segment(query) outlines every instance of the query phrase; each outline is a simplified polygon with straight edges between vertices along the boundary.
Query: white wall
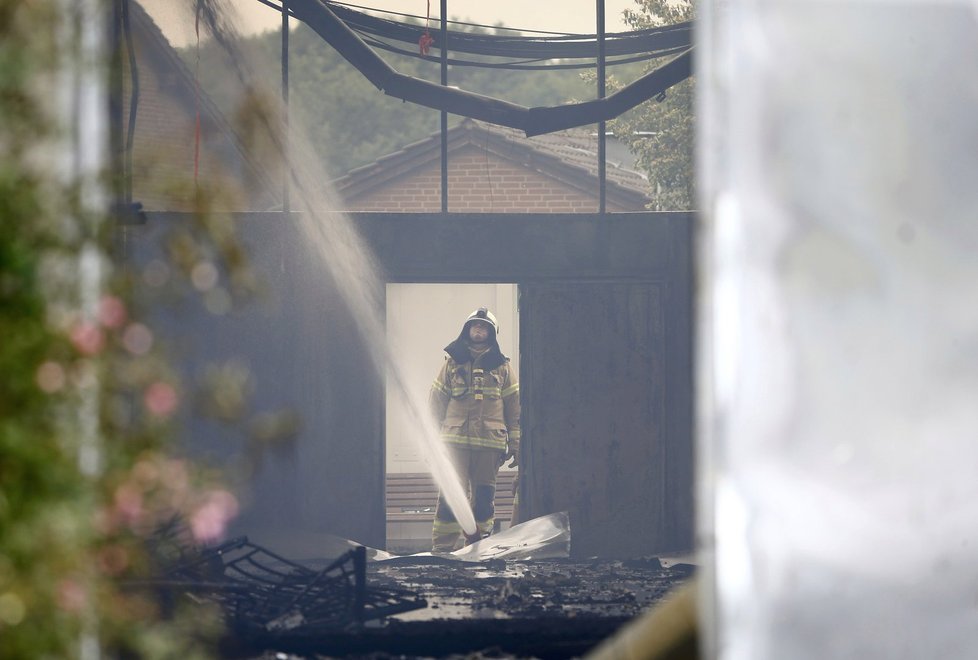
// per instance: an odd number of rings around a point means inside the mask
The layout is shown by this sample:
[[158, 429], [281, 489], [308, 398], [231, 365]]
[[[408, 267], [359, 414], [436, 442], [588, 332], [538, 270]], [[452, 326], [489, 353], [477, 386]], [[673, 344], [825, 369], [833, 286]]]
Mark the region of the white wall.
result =
[[699, 5], [696, 88], [702, 221], [698, 223], [697, 409], [700, 565], [699, 616], [704, 657], [731, 660], [911, 659], [946, 660], [975, 656], [978, 645], [978, 479], [974, 478], [978, 458], [978, 304], [978, 221], [978, 67], [958, 64], [978, 61], [978, 2], [725, 2]]
[[[396, 350], [395, 359], [402, 361], [407, 375], [408, 387], [427, 398], [427, 393], [445, 358], [444, 347], [457, 337], [464, 321], [473, 310], [485, 306], [496, 316], [501, 328], [498, 339], [502, 352], [511, 359], [511, 365], [518, 371], [519, 367], [517, 286], [513, 284], [387, 284], [387, 339]], [[427, 472], [418, 450], [402, 431], [411, 418], [388, 383], [386, 414], [386, 463], [388, 472]]]

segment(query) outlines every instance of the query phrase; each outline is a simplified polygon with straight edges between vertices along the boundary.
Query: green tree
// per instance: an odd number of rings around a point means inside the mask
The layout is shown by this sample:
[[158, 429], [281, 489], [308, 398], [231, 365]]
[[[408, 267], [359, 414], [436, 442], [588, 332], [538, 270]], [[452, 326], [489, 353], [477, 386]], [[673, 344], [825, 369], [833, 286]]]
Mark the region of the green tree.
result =
[[[338, 176], [437, 132], [440, 124], [440, 112], [385, 95], [308, 27], [300, 25], [290, 34], [290, 113], [296, 125], [302, 126], [312, 147], [319, 155], [328, 174]], [[462, 89], [528, 106], [558, 105], [576, 98], [593, 98], [593, 86], [585, 83], [575, 70], [525, 71], [452, 66], [449, 72], [449, 83]], [[209, 41], [201, 44], [199, 68], [196, 47], [185, 48], [181, 54], [192, 70], [198, 70], [201, 86], [228, 116], [232, 116], [240, 103], [243, 85], [231, 72], [232, 66], [220, 46]], [[260, 78], [276, 90], [280, 74], [281, 36], [276, 31], [241, 40], [242, 48], [251, 53]], [[399, 72], [434, 82], [440, 79], [439, 63], [378, 51], [382, 58]], [[462, 117], [449, 115], [450, 126], [456, 124]]]
[[[664, 100], [646, 102], [609, 124], [616, 137], [626, 143], [636, 158], [637, 165], [648, 175], [653, 199], [651, 206], [654, 210], [692, 210], [696, 203], [694, 161], [694, 84], [692, 77], [669, 89]], [[637, 8], [624, 11], [625, 22], [635, 30], [674, 24], [695, 19], [695, 9], [691, 0], [635, 0]], [[608, 87], [612, 89], [620, 88], [622, 83], [611, 78]], [[662, 65], [662, 60], [649, 63], [647, 71]]]

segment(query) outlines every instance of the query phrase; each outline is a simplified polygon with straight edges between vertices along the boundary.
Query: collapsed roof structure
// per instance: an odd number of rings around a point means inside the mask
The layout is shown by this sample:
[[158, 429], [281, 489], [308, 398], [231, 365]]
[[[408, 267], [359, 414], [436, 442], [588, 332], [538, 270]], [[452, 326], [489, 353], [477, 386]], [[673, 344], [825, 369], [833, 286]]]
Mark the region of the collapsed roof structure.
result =
[[[310, 27], [378, 88], [387, 94], [416, 104], [521, 130], [529, 136], [610, 120], [646, 100], [662, 96], [667, 89], [689, 77], [692, 70], [692, 24], [686, 23], [620, 34], [552, 37], [515, 37], [495, 35], [475, 35], [447, 30], [444, 20], [440, 40], [431, 40], [431, 46], [440, 49], [443, 77], [441, 85], [399, 73], [374, 52], [372, 45], [405, 54], [410, 51], [392, 46], [385, 39], [416, 44], [427, 32], [426, 28], [374, 17], [338, 4], [321, 0], [284, 0], [280, 6], [261, 0], [263, 4], [285, 11]], [[567, 105], [531, 108], [447, 86], [444, 73], [448, 65], [493, 66], [515, 69], [578, 66], [573, 64], [539, 64], [545, 60], [587, 58], [595, 61], [600, 71], [605, 67], [607, 54], [620, 57], [614, 64], [675, 55], [669, 61], [608, 97]], [[467, 54], [521, 59], [493, 65], [471, 60], [449, 60], [448, 51]], [[434, 61], [423, 47], [420, 56]]]

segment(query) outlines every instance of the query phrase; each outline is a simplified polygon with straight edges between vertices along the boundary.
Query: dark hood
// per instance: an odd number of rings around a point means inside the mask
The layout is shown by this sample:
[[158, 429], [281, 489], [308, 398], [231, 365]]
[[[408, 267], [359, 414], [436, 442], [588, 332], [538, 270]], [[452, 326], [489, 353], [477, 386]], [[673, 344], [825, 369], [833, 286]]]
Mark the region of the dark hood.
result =
[[[466, 337], [467, 333], [467, 324], [464, 325], [457, 338], [443, 349], [456, 363], [463, 364], [471, 361], [472, 357], [469, 349], [469, 345]], [[491, 332], [490, 348], [482, 357], [480, 363], [483, 369], [493, 369], [505, 363], [508, 359], [502, 353], [494, 332]]]

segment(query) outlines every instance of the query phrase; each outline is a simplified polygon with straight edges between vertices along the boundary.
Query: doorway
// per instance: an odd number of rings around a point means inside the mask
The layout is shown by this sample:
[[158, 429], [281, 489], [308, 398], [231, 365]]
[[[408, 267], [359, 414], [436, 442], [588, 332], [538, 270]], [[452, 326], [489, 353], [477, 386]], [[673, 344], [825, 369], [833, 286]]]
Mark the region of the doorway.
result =
[[[406, 387], [426, 400], [428, 391], [445, 357], [444, 347], [456, 338], [469, 314], [480, 307], [489, 307], [501, 326], [497, 339], [503, 354], [510, 358], [512, 367], [519, 373], [519, 329], [518, 286], [513, 283], [388, 283], [386, 289], [386, 315], [387, 339], [402, 367]], [[387, 546], [389, 550], [411, 552], [429, 548], [436, 489], [428, 477], [429, 471], [415, 440], [406, 430], [413, 418], [397, 388], [388, 381], [385, 394], [385, 443], [387, 530]], [[503, 466], [501, 473], [514, 470]]]
[[[497, 338], [502, 352], [511, 359], [512, 365], [519, 374], [519, 322], [517, 285], [509, 283], [450, 284], [388, 283], [386, 291], [386, 317], [388, 341], [395, 347], [396, 359], [403, 361], [409, 387], [426, 395], [445, 357], [444, 347], [457, 337], [465, 318], [478, 307], [488, 307], [497, 317], [501, 330]], [[411, 420], [401, 400], [389, 383], [386, 392], [386, 427], [385, 449], [387, 473], [427, 471], [418, 450], [402, 430]]]

